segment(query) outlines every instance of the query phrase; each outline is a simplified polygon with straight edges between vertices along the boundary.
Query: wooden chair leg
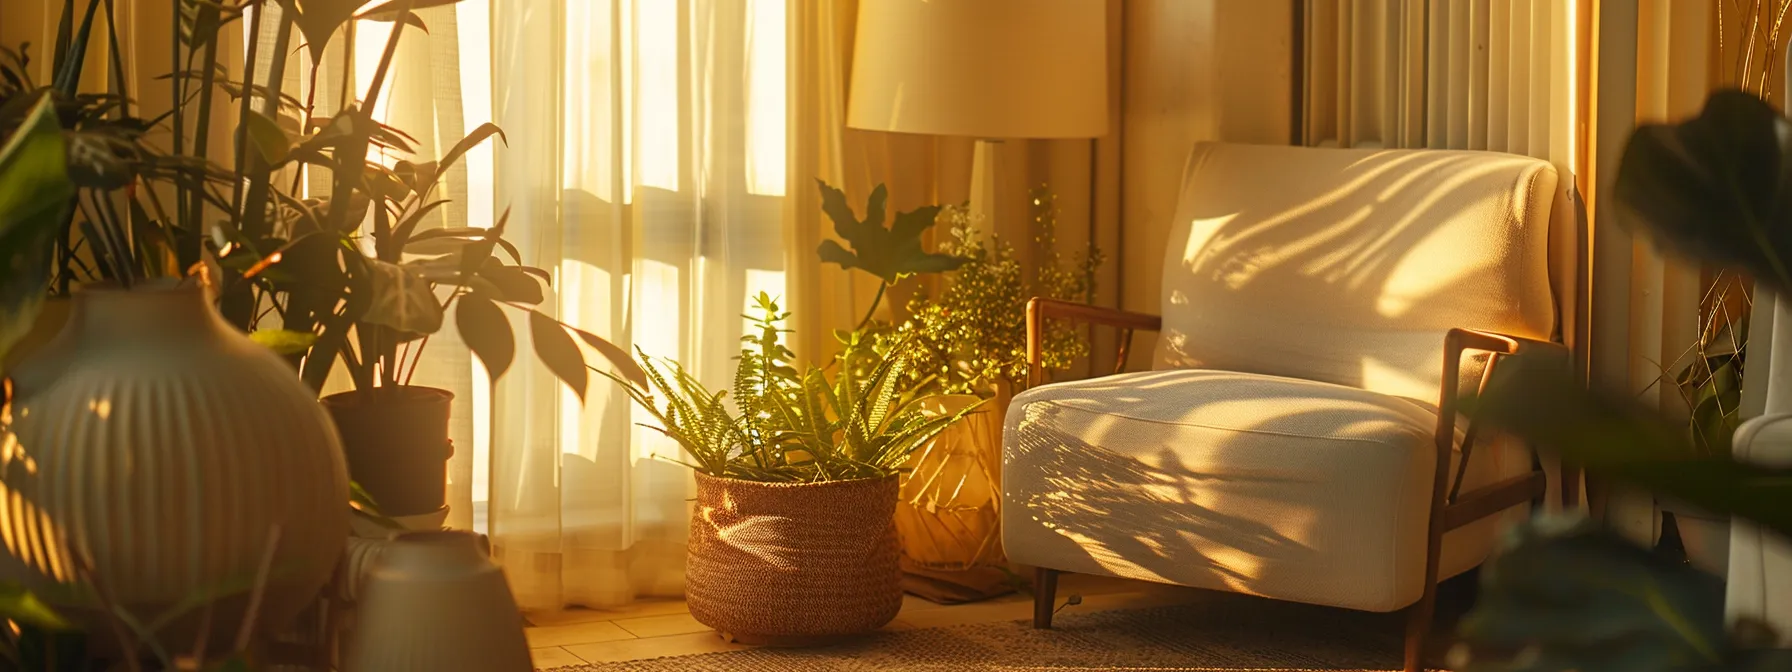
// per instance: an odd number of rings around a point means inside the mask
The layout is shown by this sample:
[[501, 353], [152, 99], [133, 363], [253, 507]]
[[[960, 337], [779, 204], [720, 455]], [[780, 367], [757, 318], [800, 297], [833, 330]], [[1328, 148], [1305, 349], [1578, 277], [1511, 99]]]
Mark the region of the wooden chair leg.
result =
[[1041, 567], [1036, 569], [1034, 587], [1034, 613], [1033, 624], [1035, 629], [1050, 629], [1054, 612], [1059, 571]]
[[1424, 665], [1427, 642], [1435, 612], [1437, 587], [1434, 582], [1429, 584], [1419, 602], [1408, 608], [1404, 663], [1404, 672], [1423, 672], [1428, 668]]

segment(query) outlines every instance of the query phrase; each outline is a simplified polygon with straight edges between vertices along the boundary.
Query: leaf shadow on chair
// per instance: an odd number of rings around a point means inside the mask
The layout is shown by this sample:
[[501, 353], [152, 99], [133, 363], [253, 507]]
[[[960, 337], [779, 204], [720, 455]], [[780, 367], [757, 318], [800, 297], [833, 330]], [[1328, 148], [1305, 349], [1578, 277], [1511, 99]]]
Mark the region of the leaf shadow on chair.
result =
[[[1158, 577], [1185, 575], [1190, 571], [1189, 538], [1198, 538], [1210, 546], [1234, 549], [1252, 556], [1300, 557], [1311, 550], [1263, 523], [1220, 513], [1201, 504], [1200, 484], [1238, 480], [1277, 480], [1274, 476], [1244, 477], [1201, 473], [1188, 468], [1167, 445], [1154, 452], [1154, 464], [1088, 444], [1082, 439], [1051, 428], [1027, 434], [1027, 438], [1011, 448], [1012, 459], [1041, 467], [1047, 487], [1036, 490], [1023, 500], [1005, 503], [1053, 529], [1066, 548], [1087, 557], [1091, 569], [1121, 560]], [[1201, 569], [1213, 574], [1216, 584], [1250, 578], [1243, 572], [1203, 553], [1198, 555]], [[1026, 453], [1045, 452], [1043, 459]]]

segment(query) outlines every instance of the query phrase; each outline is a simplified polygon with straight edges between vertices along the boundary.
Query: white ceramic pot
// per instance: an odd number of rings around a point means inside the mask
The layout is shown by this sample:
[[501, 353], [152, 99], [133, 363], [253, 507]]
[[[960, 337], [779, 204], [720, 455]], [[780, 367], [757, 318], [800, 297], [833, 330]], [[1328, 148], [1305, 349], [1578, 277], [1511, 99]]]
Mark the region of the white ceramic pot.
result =
[[527, 672], [533, 668], [522, 617], [501, 570], [488, 558], [477, 534], [461, 531], [408, 532], [384, 544], [364, 587], [354, 630], [349, 634], [343, 672]]
[[[337, 435], [322, 407], [288, 364], [223, 321], [198, 287], [168, 282], [133, 289], [91, 288], [76, 292], [65, 329], [13, 371], [17, 395], [8, 419], [0, 416], [0, 540], [0, 578], [20, 581], [81, 622], [96, 623], [95, 578], [113, 603], [145, 621], [199, 594], [225, 593], [212, 607], [213, 641], [228, 643], [247, 612], [248, 592], [271, 549], [270, 578], [255, 622], [263, 632], [278, 632], [314, 599], [340, 559], [348, 531], [348, 478]], [[190, 647], [197, 616], [160, 633], [169, 644]]]

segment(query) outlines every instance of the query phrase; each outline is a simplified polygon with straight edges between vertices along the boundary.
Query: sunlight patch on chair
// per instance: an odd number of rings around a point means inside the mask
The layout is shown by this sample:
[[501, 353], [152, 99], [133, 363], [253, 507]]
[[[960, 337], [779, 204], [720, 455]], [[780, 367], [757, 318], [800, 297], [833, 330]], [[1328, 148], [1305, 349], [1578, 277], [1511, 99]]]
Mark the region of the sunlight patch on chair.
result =
[[1364, 358], [1362, 370], [1363, 388], [1394, 396], [1418, 399], [1429, 399], [1435, 401], [1438, 395], [1436, 380], [1428, 381], [1415, 376], [1411, 368], [1388, 363], [1372, 358]]

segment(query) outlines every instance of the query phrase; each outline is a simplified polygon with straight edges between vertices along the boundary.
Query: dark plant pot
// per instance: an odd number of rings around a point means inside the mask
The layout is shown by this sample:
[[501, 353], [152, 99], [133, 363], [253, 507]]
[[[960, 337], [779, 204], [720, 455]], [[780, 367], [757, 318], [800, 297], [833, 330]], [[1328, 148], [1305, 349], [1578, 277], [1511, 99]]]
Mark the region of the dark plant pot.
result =
[[453, 393], [441, 389], [417, 386], [401, 386], [339, 393], [322, 398], [340, 433], [350, 477], [377, 501], [381, 513], [388, 516], [409, 516], [436, 512], [446, 504], [446, 468], [454, 449], [447, 434]]
[[828, 643], [844, 636], [874, 631], [894, 619], [901, 605], [899, 553], [894, 517], [898, 486], [898, 477], [823, 483], [760, 483], [696, 474], [698, 492], [689, 539], [686, 596], [691, 616], [729, 639], [746, 643], [795, 646]]

